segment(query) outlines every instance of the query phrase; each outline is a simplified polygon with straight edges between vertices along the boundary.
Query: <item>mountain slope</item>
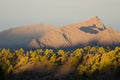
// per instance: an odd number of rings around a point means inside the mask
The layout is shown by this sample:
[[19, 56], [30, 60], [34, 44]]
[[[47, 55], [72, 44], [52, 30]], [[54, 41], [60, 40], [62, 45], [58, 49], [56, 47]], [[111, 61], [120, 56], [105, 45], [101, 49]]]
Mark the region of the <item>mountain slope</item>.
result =
[[97, 29], [101, 30], [105, 29], [105, 27], [101, 20], [96, 16], [83, 22], [72, 24], [67, 26], [70, 27], [75, 27], [73, 28], [77, 27], [75, 28], [85, 27], [92, 26], [97, 27]]
[[62, 49], [74, 49], [79, 47], [88, 46], [86, 45], [97, 46], [111, 46], [120, 45], [120, 33], [116, 31], [110, 27], [106, 28], [100, 19], [96, 16], [86, 21], [79, 23], [72, 24], [58, 28], [55, 28], [51, 25], [35, 24], [37, 25], [29, 25], [21, 27], [17, 27], [17, 28], [10, 29], [0, 32], [0, 48], [12, 48], [17, 49], [23, 47], [21, 48], [29, 49], [33, 48], [34, 49], [41, 48], [45, 48]]
[[[39, 38], [39, 47], [37, 48], [49, 48], [62, 49], [60, 48], [67, 49], [73, 49], [79, 47], [81, 47], [87, 45], [92, 45], [97, 44], [95, 43], [94, 43], [96, 40], [98, 46], [101, 42], [102, 43], [101, 35], [102, 36], [107, 35], [103, 38], [105, 38], [110, 35], [111, 35], [111, 32], [109, 32], [109, 27], [107, 30], [106, 28], [100, 19], [96, 16], [88, 20], [81, 23], [78, 23], [69, 25], [53, 30], [49, 32], [44, 36], [41, 38]], [[112, 33], [114, 37], [115, 36], [116, 36], [115, 39], [119, 36], [118, 33]], [[109, 41], [111, 41], [112, 37], [113, 36], [110, 36]], [[35, 44], [34, 46], [31, 47], [35, 48]], [[104, 41], [107, 42], [107, 41], [108, 40]], [[107, 33], [108, 35], [105, 34]]]
[[[108, 27], [107, 29], [103, 31], [96, 35], [96, 37], [95, 37], [99, 43], [99, 44], [106, 45], [113, 45], [111, 44], [118, 45], [120, 42], [120, 33], [116, 31], [111, 27]], [[94, 40], [95, 40], [95, 39], [94, 38]]]
[[54, 29], [55, 28], [51, 25], [36, 24], [34, 25], [27, 25], [22, 27], [18, 27], [16, 28], [10, 29], [0, 32], [0, 48], [16, 48], [16, 49], [21, 47], [26, 48], [29, 42], [35, 38], [36, 40], [36, 38], [40, 38], [46, 34], [48, 32]]

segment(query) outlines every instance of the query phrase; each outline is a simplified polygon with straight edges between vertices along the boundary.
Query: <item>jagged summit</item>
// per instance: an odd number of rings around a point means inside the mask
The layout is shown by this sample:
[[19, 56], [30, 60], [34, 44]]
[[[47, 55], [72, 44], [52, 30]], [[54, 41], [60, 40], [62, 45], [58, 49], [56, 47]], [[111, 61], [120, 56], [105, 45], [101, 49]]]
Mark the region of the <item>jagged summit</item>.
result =
[[106, 28], [100, 19], [96, 16], [94, 17], [93, 17], [83, 22], [78, 23], [74, 24], [68, 25], [68, 27], [73, 28], [87, 27], [91, 27], [96, 28], [100, 30], [102, 30], [106, 29]]
[[88, 23], [92, 25], [94, 25], [98, 28], [102, 29], [106, 29], [106, 28], [102, 22], [98, 17], [99, 16], [96, 16], [88, 20]]
[[90, 20], [96, 20], [94, 21], [100, 20], [98, 16], [95, 16], [89, 19]]

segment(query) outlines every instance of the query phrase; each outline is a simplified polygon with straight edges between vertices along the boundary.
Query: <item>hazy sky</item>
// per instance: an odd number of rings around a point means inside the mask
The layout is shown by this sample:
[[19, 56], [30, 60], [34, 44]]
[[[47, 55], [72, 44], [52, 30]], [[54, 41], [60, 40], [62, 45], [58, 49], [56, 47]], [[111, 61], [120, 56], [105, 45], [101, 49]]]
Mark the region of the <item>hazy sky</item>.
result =
[[94, 16], [98, 16], [103, 22], [106, 26], [113, 26], [113, 28], [120, 31], [120, 0], [0, 0], [0, 30], [2, 30], [7, 29], [12, 27], [21, 26], [29, 24], [41, 24], [39, 23], [48, 24], [52, 24], [56, 26], [61, 26], [69, 24], [83, 21], [88, 19]]

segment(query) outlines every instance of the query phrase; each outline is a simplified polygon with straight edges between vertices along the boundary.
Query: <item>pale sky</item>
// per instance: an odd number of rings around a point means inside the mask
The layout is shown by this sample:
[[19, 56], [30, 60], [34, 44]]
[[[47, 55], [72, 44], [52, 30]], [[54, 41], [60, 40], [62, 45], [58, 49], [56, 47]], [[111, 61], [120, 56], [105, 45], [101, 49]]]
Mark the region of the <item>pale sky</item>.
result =
[[51, 24], [55, 26], [62, 26], [70, 24], [84, 21], [95, 16], [98, 16], [103, 22], [106, 26], [112, 26], [115, 30], [120, 31], [120, 0], [0, 0], [0, 30], [3, 30], [14, 27], [27, 25], [30, 24]]

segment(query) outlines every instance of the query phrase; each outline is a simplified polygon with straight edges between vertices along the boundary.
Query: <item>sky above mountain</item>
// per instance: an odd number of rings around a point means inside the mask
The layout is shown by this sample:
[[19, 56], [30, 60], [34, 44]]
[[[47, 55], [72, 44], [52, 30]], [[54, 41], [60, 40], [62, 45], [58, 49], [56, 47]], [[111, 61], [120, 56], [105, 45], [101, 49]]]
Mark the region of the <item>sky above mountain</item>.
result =
[[14, 27], [26, 25], [31, 24], [52, 24], [56, 26], [61, 26], [78, 22], [81, 22], [90, 18], [94, 16], [98, 16], [103, 22], [106, 26], [113, 26], [113, 28], [119, 31], [120, 31], [120, 14], [120, 9], [119, 11], [120, 5], [120, 0], [0, 0], [0, 31], [3, 30]]

